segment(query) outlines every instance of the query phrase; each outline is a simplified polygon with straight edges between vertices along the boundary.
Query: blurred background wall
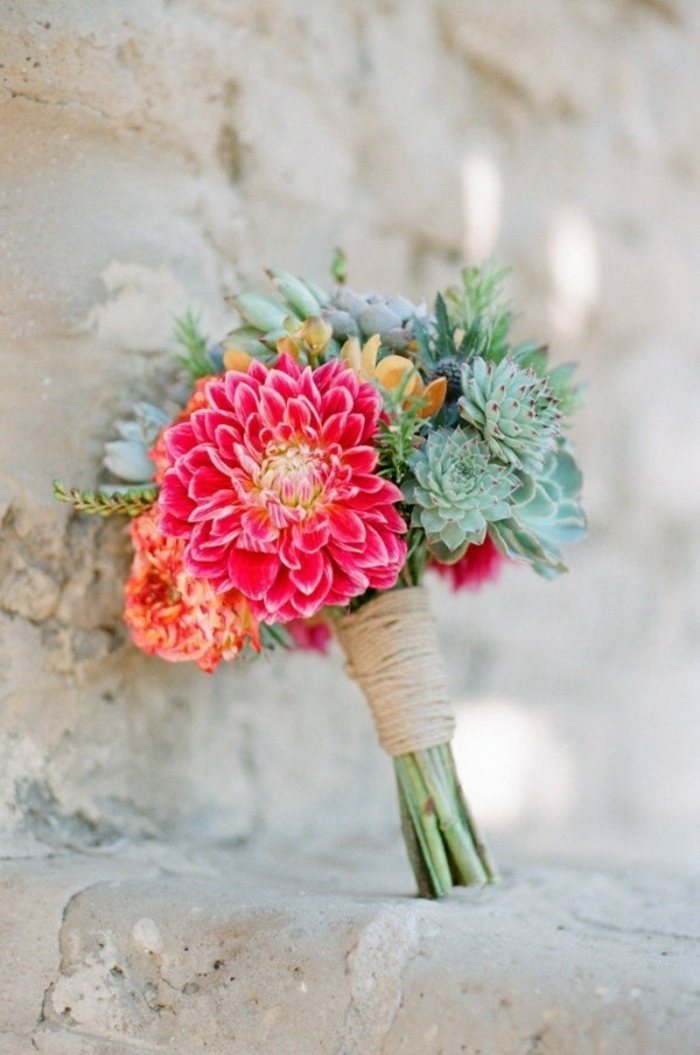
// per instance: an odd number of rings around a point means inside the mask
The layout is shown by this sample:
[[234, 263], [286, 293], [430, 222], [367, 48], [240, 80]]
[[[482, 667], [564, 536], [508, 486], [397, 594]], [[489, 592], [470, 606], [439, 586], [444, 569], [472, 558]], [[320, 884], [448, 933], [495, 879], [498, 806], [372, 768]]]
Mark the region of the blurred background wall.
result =
[[120, 624], [120, 591], [128, 555], [123, 525], [71, 518], [49, 495], [53, 476], [88, 487], [97, 480], [102, 444], [134, 400], [161, 398], [172, 353], [172, 315], [192, 306], [215, 338], [233, 322], [222, 295], [263, 283], [262, 266], [274, 264], [325, 282], [334, 245], [347, 249], [352, 284], [422, 297], [454, 279], [460, 266], [494, 256], [513, 267], [511, 293], [521, 313], [517, 333], [548, 340], [555, 360], [578, 359], [591, 388], [576, 430], [591, 523], [590, 539], [570, 552], [571, 575], [551, 584], [513, 566], [498, 586], [456, 599], [436, 583], [436, 607], [460, 720], [458, 750], [468, 791], [489, 832], [504, 847], [578, 859], [697, 860], [700, 801], [700, 533], [697, 288], [700, 265], [700, 92], [697, 75], [700, 13], [682, 0], [549, 0], [528, 4], [474, 0], [231, 3], [227, 0], [126, 0], [114, 5], [71, 0], [5, 2], [0, 13], [0, 269], [3, 398], [0, 419], [0, 831], [4, 853], [44, 854], [52, 847], [105, 845], [125, 835], [170, 833], [236, 840], [256, 832], [382, 839], [395, 821], [390, 766], [378, 750], [362, 703], [334, 658], [284, 657], [208, 676], [136, 655]]

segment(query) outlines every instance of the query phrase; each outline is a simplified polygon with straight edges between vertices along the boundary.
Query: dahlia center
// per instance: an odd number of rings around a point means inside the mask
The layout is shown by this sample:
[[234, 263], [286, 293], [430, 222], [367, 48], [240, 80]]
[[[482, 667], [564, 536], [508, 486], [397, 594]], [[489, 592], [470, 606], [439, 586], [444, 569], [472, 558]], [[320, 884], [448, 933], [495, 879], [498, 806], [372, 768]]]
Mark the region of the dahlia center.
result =
[[300, 507], [309, 508], [323, 491], [323, 471], [324, 461], [321, 452], [305, 444], [299, 444], [270, 450], [262, 464], [258, 483], [262, 490], [273, 492], [281, 504], [290, 507]]

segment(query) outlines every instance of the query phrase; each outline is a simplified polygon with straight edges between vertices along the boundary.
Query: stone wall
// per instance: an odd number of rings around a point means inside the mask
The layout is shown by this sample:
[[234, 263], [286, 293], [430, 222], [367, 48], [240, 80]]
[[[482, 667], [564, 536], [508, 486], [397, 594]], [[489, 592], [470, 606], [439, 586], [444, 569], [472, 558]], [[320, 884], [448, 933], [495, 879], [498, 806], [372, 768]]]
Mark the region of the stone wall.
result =
[[1, 256], [0, 325], [5, 394], [0, 429], [0, 833], [8, 855], [44, 854], [57, 846], [106, 846], [123, 836], [164, 834], [237, 840], [255, 831], [324, 837], [324, 829], [379, 837], [394, 823], [391, 778], [356, 692], [341, 676], [340, 663], [292, 656], [207, 676], [136, 655], [120, 624], [120, 587], [128, 554], [123, 525], [75, 519], [51, 500], [50, 481], [58, 475], [88, 487], [96, 481], [101, 445], [134, 399], [162, 397], [172, 346], [172, 315], [191, 305], [214, 336], [233, 321], [222, 295], [260, 281], [262, 265], [275, 264], [324, 281], [334, 245], [347, 248], [353, 284], [423, 295], [452, 279], [461, 263], [494, 254], [511, 265], [521, 332], [549, 339], [556, 359], [579, 358], [591, 389], [575, 435], [586, 474], [591, 539], [571, 553], [572, 575], [552, 585], [510, 568], [498, 589], [454, 600], [436, 585], [442, 635], [461, 718], [459, 749], [470, 794], [493, 829], [547, 853], [654, 857], [656, 840], [675, 861], [689, 859], [688, 834], [697, 822], [700, 552], [697, 532], [698, 360], [694, 294], [700, 259], [697, 53], [700, 19], [692, 4], [673, 0], [595, 0], [518, 5], [477, 0], [228, 3], [224, 0], [125, 0], [117, 4], [7, 0], [0, 14]]

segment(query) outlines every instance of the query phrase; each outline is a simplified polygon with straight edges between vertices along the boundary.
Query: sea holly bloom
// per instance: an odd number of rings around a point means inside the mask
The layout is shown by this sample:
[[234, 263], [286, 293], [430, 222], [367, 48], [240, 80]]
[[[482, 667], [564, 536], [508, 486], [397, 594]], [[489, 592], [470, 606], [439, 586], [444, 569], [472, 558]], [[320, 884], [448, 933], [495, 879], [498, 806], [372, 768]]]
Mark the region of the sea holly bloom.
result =
[[371, 384], [361, 382], [346, 365], [335, 359], [315, 369], [300, 367], [290, 356], [281, 356], [273, 369], [254, 361], [246, 373], [232, 372], [206, 386], [207, 406], [167, 431], [165, 441], [171, 465], [164, 477], [160, 499], [163, 532], [186, 541], [185, 562], [190, 574], [209, 580], [217, 591], [238, 590], [248, 598], [256, 617], [281, 622], [313, 616], [325, 605], [344, 605], [370, 588], [387, 589], [395, 585], [406, 555], [405, 524], [394, 505], [402, 498], [399, 487], [375, 473], [378, 457], [373, 442], [381, 410], [381, 396]]
[[242, 596], [234, 591], [218, 595], [207, 581], [194, 578], [185, 570], [183, 562], [185, 543], [179, 539], [164, 536], [157, 526], [155, 510], [132, 519], [130, 533], [134, 548], [134, 559], [125, 590], [125, 620], [131, 631], [134, 643], [145, 652], [172, 661], [194, 661], [204, 672], [212, 672], [221, 660], [233, 660], [247, 641], [259, 652], [260, 643], [257, 623]]
[[496, 580], [500, 574], [505, 559], [487, 534], [482, 545], [470, 544], [461, 558], [454, 563], [448, 564], [432, 560], [430, 567], [449, 582], [455, 591], [462, 589], [476, 590], [486, 583]]

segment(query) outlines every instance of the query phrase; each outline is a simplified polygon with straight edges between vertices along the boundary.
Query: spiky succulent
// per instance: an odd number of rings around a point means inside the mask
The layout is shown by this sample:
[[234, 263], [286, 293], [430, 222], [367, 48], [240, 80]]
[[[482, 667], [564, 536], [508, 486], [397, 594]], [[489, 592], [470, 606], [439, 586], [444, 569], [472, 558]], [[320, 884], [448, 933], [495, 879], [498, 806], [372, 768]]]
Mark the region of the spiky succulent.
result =
[[490, 535], [506, 556], [530, 562], [538, 573], [551, 577], [565, 570], [559, 545], [581, 539], [586, 534], [586, 519], [579, 500], [582, 481], [581, 474], [572, 456], [562, 445], [547, 456], [541, 471], [535, 476], [518, 473], [520, 484], [510, 498], [511, 512], [510, 517], [491, 524]]
[[546, 378], [541, 378], [531, 369], [521, 369], [511, 355], [507, 355], [498, 364], [476, 357], [464, 365], [462, 374], [463, 395], [459, 402], [460, 416], [484, 438], [493, 457], [509, 464], [518, 469], [537, 470], [541, 467], [548, 453], [553, 450], [560, 432], [560, 410]]
[[509, 497], [518, 484], [510, 467], [494, 463], [490, 458], [487, 445], [478, 437], [457, 429], [436, 429], [408, 461], [413, 476], [404, 484], [403, 491], [406, 501], [413, 504], [412, 526], [423, 528], [432, 551], [441, 561], [458, 560], [468, 543], [483, 543], [488, 524], [510, 516]]

